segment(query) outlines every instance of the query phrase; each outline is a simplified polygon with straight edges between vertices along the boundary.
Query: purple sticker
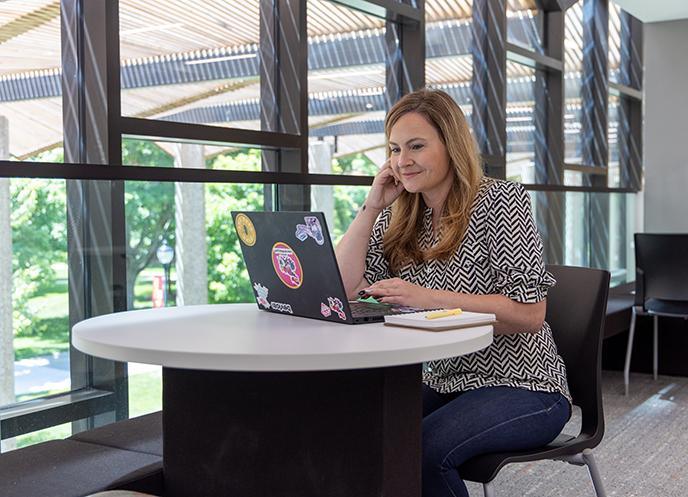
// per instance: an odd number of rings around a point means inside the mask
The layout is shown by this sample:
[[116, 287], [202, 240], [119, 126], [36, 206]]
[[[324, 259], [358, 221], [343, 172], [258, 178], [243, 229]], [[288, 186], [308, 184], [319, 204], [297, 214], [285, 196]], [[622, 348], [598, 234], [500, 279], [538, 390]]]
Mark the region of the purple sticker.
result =
[[344, 313], [342, 301], [338, 298], [334, 297], [328, 297], [328, 303], [331, 310], [337, 314], [340, 319], [346, 320], [346, 314]]
[[325, 317], [329, 317], [331, 314], [331, 310], [328, 305], [324, 304], [326, 303], [321, 303], [321, 314]]
[[305, 216], [304, 218], [305, 224], [297, 224], [295, 235], [300, 241], [305, 241], [309, 236], [313, 238], [319, 246], [324, 244], [324, 237], [321, 225], [317, 217], [315, 216]]

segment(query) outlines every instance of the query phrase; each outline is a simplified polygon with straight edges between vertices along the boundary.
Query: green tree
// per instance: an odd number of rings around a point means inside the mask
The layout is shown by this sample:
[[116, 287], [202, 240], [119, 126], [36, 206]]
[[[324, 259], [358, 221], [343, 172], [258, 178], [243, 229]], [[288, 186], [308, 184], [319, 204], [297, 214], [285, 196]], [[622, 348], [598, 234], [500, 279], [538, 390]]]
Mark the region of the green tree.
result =
[[[130, 308], [134, 308], [134, 287], [139, 274], [152, 263], [156, 262], [156, 251], [164, 238], [174, 247], [175, 220], [174, 211], [174, 182], [128, 181], [125, 188], [125, 204], [127, 251], [127, 301]], [[151, 141], [130, 139], [124, 139], [122, 146], [123, 163], [130, 165], [141, 165], [157, 167], [174, 167], [173, 157]]]
[[34, 334], [34, 317], [26, 304], [30, 298], [55, 285], [54, 263], [66, 263], [67, 251], [66, 226], [65, 184], [64, 180], [34, 179], [12, 179], [10, 191], [12, 210], [11, 216], [13, 260], [13, 314], [15, 333], [20, 334]]
[[[259, 184], [211, 184], [206, 186], [206, 204], [209, 292], [209, 303], [242, 302], [252, 301], [254, 296], [250, 283], [231, 215], [231, 211], [236, 210], [254, 211], [263, 209], [264, 201], [264, 186]], [[208, 165], [214, 169], [253, 170], [260, 170], [261, 154], [259, 150], [252, 149], [248, 151], [240, 151], [227, 153], [210, 160]]]
[[[335, 186], [333, 190], [334, 192], [334, 227], [332, 227], [333, 237], [336, 242], [342, 236], [355, 216], [356, 213], [364, 203], [368, 193], [369, 187], [351, 186]], [[333, 161], [333, 173], [350, 174], [354, 171], [360, 173], [373, 176], [379, 171], [378, 166], [362, 153], [352, 155], [339, 158]]]

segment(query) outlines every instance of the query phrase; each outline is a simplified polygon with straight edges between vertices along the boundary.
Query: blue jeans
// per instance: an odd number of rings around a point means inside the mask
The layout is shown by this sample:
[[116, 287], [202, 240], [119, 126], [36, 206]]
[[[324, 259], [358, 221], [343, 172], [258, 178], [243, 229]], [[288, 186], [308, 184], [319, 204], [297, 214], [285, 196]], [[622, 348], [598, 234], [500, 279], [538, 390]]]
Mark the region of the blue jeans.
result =
[[530, 449], [544, 445], [556, 438], [570, 417], [570, 406], [566, 398], [558, 393], [537, 392], [511, 387], [485, 387], [461, 393], [439, 394], [424, 384], [423, 389], [423, 446], [422, 497], [468, 497], [467, 489], [457, 470], [462, 463], [477, 455], [493, 452]]

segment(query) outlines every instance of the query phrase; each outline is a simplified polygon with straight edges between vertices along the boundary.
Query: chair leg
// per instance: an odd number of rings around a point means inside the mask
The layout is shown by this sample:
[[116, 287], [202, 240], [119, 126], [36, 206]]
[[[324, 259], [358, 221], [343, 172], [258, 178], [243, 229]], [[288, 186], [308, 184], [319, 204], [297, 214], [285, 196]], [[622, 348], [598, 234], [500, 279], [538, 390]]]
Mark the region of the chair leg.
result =
[[488, 483], [483, 483], [483, 485], [484, 497], [496, 497], [496, 496], [492, 482], [486, 482]]
[[591, 449], [585, 449], [582, 454], [583, 460], [588, 468], [595, 492], [597, 497], [606, 497], [606, 494], [604, 490], [601, 476], [599, 472], [594, 458]]
[[629, 388], [629, 376], [631, 356], [632, 349], [636, 322], [636, 312], [635, 305], [632, 309], [632, 315], [628, 339], [627, 347], [624, 370], [624, 394], [628, 396]]
[[656, 314], [654, 317], [654, 326], [653, 349], [653, 375], [655, 381], [658, 377], [658, 317]]

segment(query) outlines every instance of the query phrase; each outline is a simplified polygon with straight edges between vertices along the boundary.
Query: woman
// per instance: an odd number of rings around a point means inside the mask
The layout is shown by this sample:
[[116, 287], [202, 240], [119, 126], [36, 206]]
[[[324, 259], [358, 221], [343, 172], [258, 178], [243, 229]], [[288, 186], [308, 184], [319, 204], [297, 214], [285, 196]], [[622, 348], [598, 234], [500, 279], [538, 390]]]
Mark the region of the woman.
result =
[[556, 282], [544, 268], [541, 242], [532, 218], [528, 195], [520, 184], [483, 177], [477, 150], [463, 113], [450, 96], [441, 91], [424, 89], [404, 96], [389, 112], [384, 125], [390, 156], [374, 179], [366, 201], [337, 247], [337, 257], [348, 296], [354, 299], [361, 291], [383, 302], [425, 308], [461, 308], [468, 311], [495, 313], [498, 321], [494, 328], [495, 337], [491, 347], [469, 355], [428, 363], [424, 371], [423, 402], [423, 497], [456, 497], [469, 495], [457, 469], [465, 460], [482, 453], [533, 448], [554, 440], [570, 416], [570, 399], [563, 360], [558, 356], [549, 325], [544, 321], [547, 289]]

